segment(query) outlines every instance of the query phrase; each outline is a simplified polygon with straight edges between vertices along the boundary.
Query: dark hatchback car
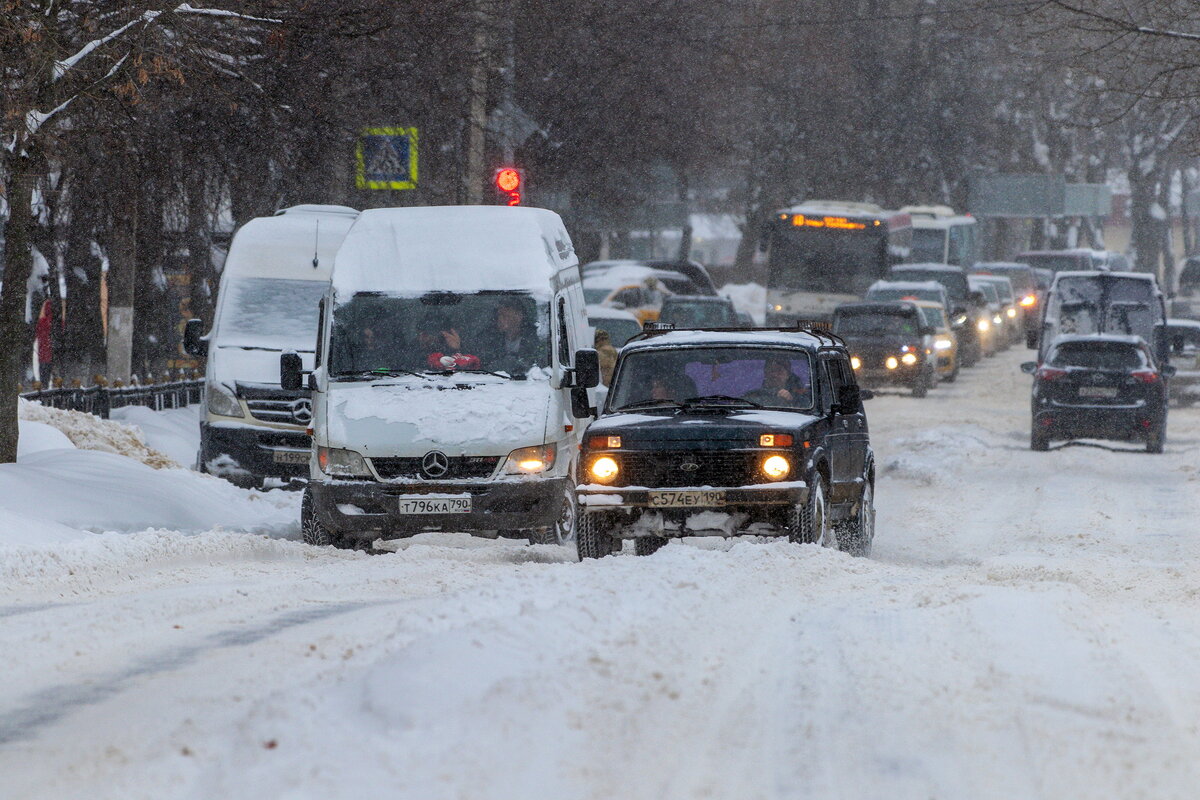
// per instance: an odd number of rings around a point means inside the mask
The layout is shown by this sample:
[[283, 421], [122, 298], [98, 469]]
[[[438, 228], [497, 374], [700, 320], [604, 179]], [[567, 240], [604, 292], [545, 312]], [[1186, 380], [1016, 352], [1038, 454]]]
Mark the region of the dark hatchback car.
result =
[[1051, 441], [1084, 438], [1145, 442], [1147, 451], [1162, 454], [1166, 435], [1168, 390], [1166, 379], [1174, 373], [1174, 367], [1157, 365], [1148, 346], [1141, 337], [1097, 334], [1080, 336], [1061, 336], [1052, 343], [1042, 364], [1032, 362], [1022, 363], [1022, 370], [1033, 375], [1031, 449], [1041, 451], [1047, 450]]
[[889, 302], [865, 302], [844, 304], [834, 309], [833, 332], [845, 341], [858, 382], [867, 387], [896, 386], [910, 389], [915, 397], [924, 397], [937, 380], [933, 340], [937, 332], [935, 328], [927, 325], [916, 304], [904, 301]]
[[651, 331], [627, 344], [621, 351], [605, 407], [585, 433], [580, 468], [577, 545], [580, 558], [599, 558], [615, 551], [624, 539], [634, 539], [638, 555], [650, 555], [674, 537], [764, 535], [834, 546], [856, 555], [868, 555], [874, 532], [874, 464], [861, 395], [842, 342], [830, 334], [812, 330], [757, 329], [753, 331]]

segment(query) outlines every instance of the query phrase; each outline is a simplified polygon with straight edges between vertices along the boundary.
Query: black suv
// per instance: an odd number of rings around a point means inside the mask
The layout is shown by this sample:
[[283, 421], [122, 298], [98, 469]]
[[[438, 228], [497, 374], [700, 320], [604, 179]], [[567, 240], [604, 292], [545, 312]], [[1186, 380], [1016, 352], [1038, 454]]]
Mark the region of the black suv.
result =
[[793, 541], [836, 545], [853, 555], [868, 556], [874, 533], [873, 485], [875, 470], [862, 401], [868, 394], [859, 390], [843, 341], [827, 332], [793, 329], [647, 331], [622, 348], [605, 407], [585, 433], [580, 464], [578, 550], [581, 558], [599, 558], [618, 549], [623, 539], [633, 538], [638, 555], [650, 555], [673, 538], [696, 535], [786, 535]]
[[910, 388], [914, 397], [923, 398], [937, 381], [936, 358], [933, 354], [936, 329], [926, 324], [917, 305], [906, 301], [889, 302], [862, 302], [843, 304], [834, 309], [833, 331], [844, 340], [851, 354], [851, 364], [857, 376], [867, 386], [889, 385]]
[[1044, 363], [1029, 362], [1022, 364], [1022, 370], [1033, 375], [1031, 450], [1046, 451], [1052, 439], [1095, 438], [1126, 441], [1143, 441], [1150, 453], [1163, 453], [1167, 423], [1167, 379], [1176, 371], [1169, 365], [1157, 365], [1149, 348], [1140, 337], [1096, 334], [1059, 336], [1050, 346]]

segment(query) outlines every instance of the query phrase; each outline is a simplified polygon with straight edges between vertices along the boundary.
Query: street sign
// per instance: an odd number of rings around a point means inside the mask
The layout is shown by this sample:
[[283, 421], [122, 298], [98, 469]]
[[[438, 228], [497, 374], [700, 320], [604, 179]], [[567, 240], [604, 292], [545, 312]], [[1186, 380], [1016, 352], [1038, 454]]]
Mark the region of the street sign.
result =
[[972, 177], [969, 186], [968, 212], [978, 217], [1034, 218], [1074, 216], [1105, 217], [1111, 212], [1111, 190], [1106, 184], [1068, 184], [1062, 174], [980, 174]]
[[418, 176], [418, 128], [378, 127], [363, 129], [356, 146], [356, 186], [360, 189], [404, 190], [416, 188]]

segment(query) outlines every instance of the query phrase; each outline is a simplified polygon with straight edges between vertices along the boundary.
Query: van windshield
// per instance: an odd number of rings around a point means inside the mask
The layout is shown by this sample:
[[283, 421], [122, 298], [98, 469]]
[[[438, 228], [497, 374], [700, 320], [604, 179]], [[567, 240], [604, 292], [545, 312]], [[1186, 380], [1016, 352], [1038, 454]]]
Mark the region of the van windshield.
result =
[[325, 281], [264, 278], [241, 278], [229, 281], [223, 288], [225, 294], [220, 309], [220, 316], [214, 341], [219, 346], [257, 347], [276, 350], [291, 349], [311, 352], [316, 346], [319, 302], [329, 286]]
[[328, 373], [335, 379], [360, 379], [397, 372], [435, 373], [453, 371], [495, 372], [513, 377], [526, 376], [532, 368], [549, 366], [549, 304], [523, 292], [488, 292], [470, 293], [438, 292], [412, 297], [360, 293], [334, 309]]

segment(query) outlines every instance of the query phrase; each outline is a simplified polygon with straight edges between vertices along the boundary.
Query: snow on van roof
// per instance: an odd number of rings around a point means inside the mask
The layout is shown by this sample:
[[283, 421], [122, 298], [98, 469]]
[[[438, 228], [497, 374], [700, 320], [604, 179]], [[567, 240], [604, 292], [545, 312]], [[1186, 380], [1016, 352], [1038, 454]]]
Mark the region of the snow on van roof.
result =
[[1055, 347], [1065, 343], [1086, 342], [1100, 342], [1136, 345], [1145, 342], [1141, 337], [1134, 335], [1103, 333], [1094, 333], [1092, 334], [1065, 334], [1055, 337], [1050, 346]]
[[338, 214], [347, 215], [351, 217], [358, 217], [359, 211], [348, 206], [334, 205], [305, 204], [301, 204], [281, 209], [276, 211], [275, 216], [290, 214]]
[[938, 263], [925, 262], [921, 263], [906, 263], [893, 265], [891, 269], [892, 274], [909, 270], [917, 270], [941, 272], [954, 273], [961, 273], [965, 272], [962, 267], [946, 264]]
[[526, 207], [488, 206], [443, 206], [371, 209], [361, 213], [339, 251], [332, 279], [335, 292], [346, 297], [360, 291], [407, 294], [435, 291], [485, 291], [489, 290], [548, 291], [554, 275], [566, 268], [575, 269], [579, 261], [560, 216], [548, 210]]
[[882, 279], [876, 281], [868, 288], [868, 292], [879, 289], [887, 289], [915, 291], [918, 290], [944, 292], [944, 286], [940, 283], [933, 280], [921, 281], [891, 281]]
[[[328, 280], [339, 247], [355, 219], [357, 211], [338, 206], [304, 206], [298, 214], [290, 208], [273, 216], [252, 219], [235, 232], [222, 272], [229, 277], [273, 278], [299, 280]], [[313, 268], [314, 255], [319, 265]]]

